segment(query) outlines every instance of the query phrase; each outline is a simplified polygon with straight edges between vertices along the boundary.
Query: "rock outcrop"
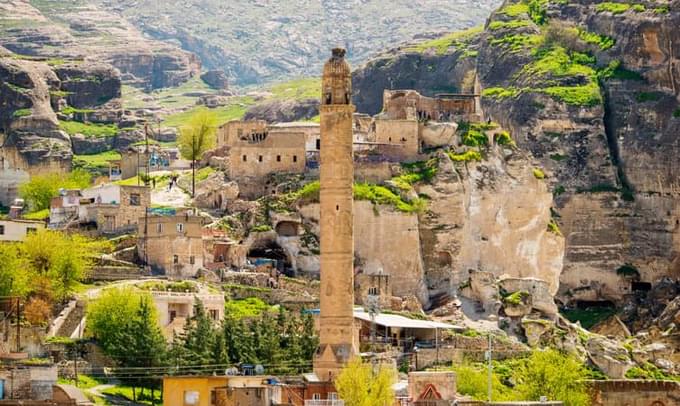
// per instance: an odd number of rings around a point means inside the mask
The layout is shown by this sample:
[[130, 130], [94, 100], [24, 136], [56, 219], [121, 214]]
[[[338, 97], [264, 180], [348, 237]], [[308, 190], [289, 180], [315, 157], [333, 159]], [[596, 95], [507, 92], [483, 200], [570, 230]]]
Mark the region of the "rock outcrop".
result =
[[[528, 195], [531, 204], [553, 209], [552, 219], [564, 236], [565, 252], [551, 251], [551, 289], [564, 304], [582, 301], [611, 301], [621, 305], [627, 296], [657, 283], [664, 276], [679, 278], [680, 227], [675, 136], [680, 130], [678, 36], [672, 34], [680, 22], [677, 0], [666, 6], [651, 3], [616, 13], [598, 9], [592, 1], [546, 2], [538, 14], [529, 15], [527, 4], [508, 0], [492, 15], [483, 30], [463, 41], [455, 35], [443, 37], [437, 43], [408, 44], [378, 57], [354, 73], [355, 101], [361, 110], [374, 113], [380, 109], [382, 88], [414, 88], [427, 95], [442, 92], [441, 85], [453, 90], [470, 89], [480, 92], [485, 116], [498, 123], [511, 134], [519, 150], [527, 155], [527, 164], [544, 174], [543, 188], [537, 195], [530, 182], [509, 193], [514, 201]], [[425, 242], [433, 238], [433, 257], [424, 256], [429, 274], [434, 275], [438, 259], [463, 273], [472, 264], [471, 269], [485, 269], [474, 264], [474, 256], [454, 255], [450, 258], [439, 251], [466, 252], [453, 235], [464, 230], [460, 208], [454, 193], [439, 193], [434, 188], [420, 190], [432, 198], [433, 211], [450, 217], [440, 223], [449, 225], [445, 233], [422, 234]], [[484, 231], [482, 236], [490, 242], [504, 234], [502, 229]], [[470, 200], [470, 205], [497, 201], [506, 185], [491, 198]], [[495, 217], [486, 215], [470, 224], [483, 224]], [[496, 213], [498, 206], [483, 208], [483, 213]], [[479, 174], [470, 177], [479, 183], [484, 177]], [[480, 255], [480, 263], [495, 256]], [[436, 280], [445, 281], [446, 271]], [[470, 253], [487, 253], [478, 248]], [[536, 258], [536, 251], [525, 258]], [[474, 196], [471, 187], [464, 190]], [[450, 192], [455, 184], [446, 186]]]
[[306, 99], [304, 100], [274, 100], [257, 104], [247, 110], [244, 116], [244, 120], [264, 120], [270, 123], [287, 122], [307, 120], [311, 119], [319, 115], [319, 99]]

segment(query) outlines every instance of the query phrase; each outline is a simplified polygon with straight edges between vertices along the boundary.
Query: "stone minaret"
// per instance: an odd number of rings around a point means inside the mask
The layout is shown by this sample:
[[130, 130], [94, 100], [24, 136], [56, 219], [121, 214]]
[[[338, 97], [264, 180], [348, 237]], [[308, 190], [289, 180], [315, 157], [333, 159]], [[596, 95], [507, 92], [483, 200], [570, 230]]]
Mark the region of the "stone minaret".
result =
[[321, 123], [320, 179], [321, 284], [320, 289], [320, 345], [314, 359], [314, 372], [321, 381], [332, 381], [349, 359], [357, 353], [357, 346], [353, 325], [354, 286], [353, 279], [353, 267], [354, 251], [353, 228], [353, 115], [355, 108], [351, 103], [351, 70], [344, 58], [345, 49], [334, 49], [331, 57], [324, 67], [322, 83], [322, 96], [320, 109]]

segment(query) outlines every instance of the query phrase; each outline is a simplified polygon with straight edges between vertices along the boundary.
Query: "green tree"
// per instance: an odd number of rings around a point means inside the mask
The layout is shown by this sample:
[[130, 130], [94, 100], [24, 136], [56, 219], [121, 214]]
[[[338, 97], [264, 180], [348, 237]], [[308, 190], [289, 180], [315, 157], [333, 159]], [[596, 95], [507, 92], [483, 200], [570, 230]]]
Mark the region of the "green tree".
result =
[[19, 244], [19, 253], [25, 273], [43, 281], [50, 293], [60, 301], [71, 295], [76, 284], [86, 278], [95, 262], [104, 252], [110, 249], [110, 243], [100, 240], [94, 240], [78, 234], [68, 235], [57, 231], [45, 230], [40, 230], [35, 233], [29, 234], [23, 243]]
[[31, 211], [39, 211], [49, 208], [51, 199], [59, 195], [59, 189], [84, 189], [91, 185], [91, 176], [87, 171], [80, 169], [75, 169], [66, 176], [55, 173], [51, 173], [33, 176], [29, 181], [21, 185], [19, 189], [19, 194], [27, 203]]
[[13, 295], [24, 296], [30, 291], [28, 273], [22, 270], [21, 262], [18, 256], [19, 248], [19, 244], [7, 243], [9, 244], [0, 244], [0, 296], [11, 296]]
[[380, 366], [374, 373], [374, 368], [370, 363], [365, 363], [358, 357], [350, 361], [344, 369], [339, 374], [334, 383], [340, 398], [344, 400], [346, 406], [382, 406], [394, 404], [395, 396], [392, 386], [396, 381], [396, 377], [394, 371], [388, 367]]
[[129, 288], [118, 288], [106, 289], [101, 292], [98, 298], [88, 305], [86, 330], [87, 334], [95, 338], [105, 353], [115, 359], [122, 359], [125, 355], [126, 341], [118, 332], [126, 330], [130, 321], [136, 318], [143, 296], [148, 294]]
[[[180, 337], [179, 344], [184, 348], [180, 352], [182, 355], [181, 359], [182, 365], [207, 365], [214, 364], [213, 355], [216, 332], [213, 326], [212, 321], [205, 312], [205, 308], [200, 300], [195, 299], [193, 310], [193, 315], [186, 320], [183, 333]], [[205, 373], [211, 371], [197, 370], [194, 373]]]
[[133, 388], [133, 399], [136, 400], [136, 387], [150, 388], [152, 393], [150, 398], [154, 399], [153, 392], [159, 380], [154, 377], [154, 369], [164, 365], [166, 360], [166, 343], [158, 324], [158, 315], [150, 297], [146, 294], [139, 297], [137, 310], [133, 318], [128, 320], [127, 324], [115, 334], [116, 336], [109, 349], [114, 359], [120, 366], [140, 368], [129, 380]]
[[201, 159], [203, 154], [214, 146], [216, 141], [215, 139], [217, 119], [215, 114], [209, 111], [201, 110], [193, 115], [189, 120], [186, 126], [180, 127], [180, 134], [178, 138], [178, 145], [181, 155], [186, 159], [192, 161], [192, 198], [195, 194], [195, 183], [196, 161]]
[[590, 398], [588, 388], [585, 382], [589, 374], [584, 364], [572, 356], [565, 354], [553, 349], [548, 349], [541, 351], [534, 351], [524, 364], [520, 366], [513, 376], [517, 383], [516, 390], [520, 398], [527, 400], [539, 401], [541, 396], [547, 396], [549, 400], [563, 401], [566, 406], [585, 406], [590, 405]]

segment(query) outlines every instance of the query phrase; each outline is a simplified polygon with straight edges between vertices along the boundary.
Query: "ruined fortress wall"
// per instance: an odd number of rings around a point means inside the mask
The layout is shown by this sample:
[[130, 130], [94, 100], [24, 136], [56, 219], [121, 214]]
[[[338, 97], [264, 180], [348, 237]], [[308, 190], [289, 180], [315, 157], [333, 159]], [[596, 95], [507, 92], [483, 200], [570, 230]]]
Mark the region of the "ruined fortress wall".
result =
[[291, 173], [303, 173], [306, 165], [305, 142], [305, 133], [281, 133], [268, 135], [263, 141], [251, 143], [245, 142], [239, 142], [230, 149], [230, 177], [234, 179], [246, 177], [263, 177], [271, 173], [286, 172]]
[[418, 142], [419, 138], [419, 126], [417, 120], [381, 120], [379, 119], [375, 121], [375, 142], [382, 144], [389, 144], [395, 146], [394, 153], [405, 159], [418, 155], [419, 146]]
[[269, 126], [268, 129], [270, 136], [279, 136], [280, 134], [297, 133], [303, 133], [305, 137], [306, 151], [320, 151], [317, 147], [317, 141], [320, 140], [320, 124], [304, 122], [302, 123], [289, 123], [277, 124]]
[[[383, 111], [388, 118], [393, 119], [411, 119], [417, 117], [422, 120], [447, 121], [451, 121], [459, 117], [465, 117], [477, 113], [477, 98], [470, 96], [439, 98], [426, 97], [413, 90], [385, 90], [383, 100]], [[414, 113], [415, 117], [411, 117]]]

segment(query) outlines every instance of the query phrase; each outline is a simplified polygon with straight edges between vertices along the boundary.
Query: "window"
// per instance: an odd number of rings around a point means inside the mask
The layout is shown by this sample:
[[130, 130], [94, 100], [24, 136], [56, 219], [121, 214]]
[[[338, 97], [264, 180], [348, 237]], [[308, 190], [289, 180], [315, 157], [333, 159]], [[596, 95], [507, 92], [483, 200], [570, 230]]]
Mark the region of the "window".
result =
[[159, 234], [163, 232], [163, 225], [162, 223], [158, 223], [157, 225], [156, 223], [156, 229]]
[[335, 392], [329, 392], [328, 395], [328, 399], [331, 400], [337, 400], [339, 399], [337, 393]]
[[245, 155], [242, 156], [242, 161], [245, 162], [247, 162], [247, 156]]
[[318, 393], [314, 393], [312, 396], [312, 400], [321, 400], [321, 395]]
[[184, 232], [184, 224], [182, 223], [177, 223], [176, 226], [177, 232], [180, 233]]
[[194, 256], [190, 256], [190, 263], [191, 265], [195, 264], [195, 258]]
[[368, 290], [368, 295], [377, 295], [379, 294], [378, 289], [377, 287], [370, 287]]
[[320, 150], [321, 142], [321, 140], [320, 139], [316, 139], [316, 149], [319, 150]]
[[135, 193], [131, 193], [129, 199], [129, 204], [132, 206], [140, 206], [140, 194]]
[[5, 233], [5, 227], [4, 225], [0, 225], [0, 235], [4, 235]]
[[209, 310], [209, 314], [210, 318], [214, 321], [217, 321], [219, 318], [219, 313], [217, 309], [211, 309]]
[[198, 406], [199, 404], [199, 392], [195, 391], [185, 391], [184, 394], [184, 406]]
[[173, 264], [179, 264], [179, 259], [178, 255], [173, 255]]
[[277, 155], [276, 160], [277, 162], [281, 162], [281, 156], [279, 155]]
[[293, 157], [293, 162], [297, 162], [297, 157], [295, 154]]
[[263, 162], [263, 156], [261, 155], [258, 156], [258, 161], [261, 162]]
[[37, 228], [33, 227], [27, 227], [26, 232], [28, 234], [32, 234], [37, 232]]

